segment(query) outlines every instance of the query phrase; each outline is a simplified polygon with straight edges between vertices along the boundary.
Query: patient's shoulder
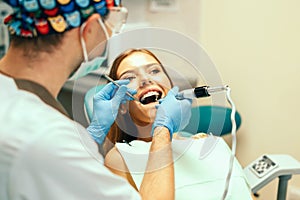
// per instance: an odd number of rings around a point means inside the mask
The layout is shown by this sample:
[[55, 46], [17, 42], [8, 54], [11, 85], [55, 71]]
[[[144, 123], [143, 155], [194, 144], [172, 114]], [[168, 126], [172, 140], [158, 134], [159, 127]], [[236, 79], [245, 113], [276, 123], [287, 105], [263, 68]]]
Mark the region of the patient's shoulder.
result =
[[204, 133], [201, 132], [201, 133], [194, 134], [186, 132], [177, 132], [179, 133], [174, 133], [173, 135], [173, 139], [177, 139], [180, 140], [189, 138], [196, 139], [200, 139], [207, 138], [208, 134]]
[[138, 191], [138, 190], [134, 181], [130, 173], [124, 160], [122, 156], [116, 147], [114, 147], [106, 154], [105, 161], [105, 166], [109, 168], [111, 171], [112, 172], [124, 178]]
[[110, 167], [108, 168], [112, 169], [125, 172], [126, 170], [127, 172], [127, 167], [124, 160], [122, 156], [116, 147], [114, 147], [106, 154], [105, 159], [105, 166]]

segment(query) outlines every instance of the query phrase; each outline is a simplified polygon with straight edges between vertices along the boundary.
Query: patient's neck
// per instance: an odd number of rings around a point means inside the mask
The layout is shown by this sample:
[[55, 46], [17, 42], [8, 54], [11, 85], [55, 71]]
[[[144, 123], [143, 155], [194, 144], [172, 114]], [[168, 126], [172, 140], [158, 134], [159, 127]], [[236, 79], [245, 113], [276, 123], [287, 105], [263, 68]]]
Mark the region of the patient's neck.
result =
[[153, 141], [152, 140], [151, 132], [152, 130], [152, 123], [151, 123], [149, 124], [148, 124], [144, 126], [137, 126], [137, 130], [138, 132], [137, 136], [137, 140], [141, 140], [147, 142]]

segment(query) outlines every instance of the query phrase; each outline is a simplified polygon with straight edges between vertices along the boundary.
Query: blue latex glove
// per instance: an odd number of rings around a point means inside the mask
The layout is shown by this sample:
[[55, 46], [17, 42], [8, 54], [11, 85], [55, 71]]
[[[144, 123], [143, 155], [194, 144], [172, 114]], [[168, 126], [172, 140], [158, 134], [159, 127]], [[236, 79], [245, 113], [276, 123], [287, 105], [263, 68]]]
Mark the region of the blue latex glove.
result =
[[178, 87], [175, 87], [170, 90], [165, 98], [160, 100], [160, 104], [156, 106], [157, 108], [157, 112], [155, 120], [153, 125], [153, 129], [158, 126], [163, 126], [167, 128], [168, 128], [172, 138], [173, 133], [183, 129], [189, 122], [191, 115], [191, 100], [186, 99], [180, 100], [176, 100], [176, 96], [178, 93]]
[[115, 82], [122, 86], [118, 87], [112, 83], [109, 83], [94, 96], [93, 101], [93, 116], [90, 124], [87, 130], [96, 142], [101, 145], [104, 141], [107, 134], [110, 128], [117, 116], [120, 104], [133, 99], [126, 94], [127, 91], [133, 95], [137, 92], [134, 90], [128, 89], [125, 85], [129, 84], [129, 80], [120, 80]]

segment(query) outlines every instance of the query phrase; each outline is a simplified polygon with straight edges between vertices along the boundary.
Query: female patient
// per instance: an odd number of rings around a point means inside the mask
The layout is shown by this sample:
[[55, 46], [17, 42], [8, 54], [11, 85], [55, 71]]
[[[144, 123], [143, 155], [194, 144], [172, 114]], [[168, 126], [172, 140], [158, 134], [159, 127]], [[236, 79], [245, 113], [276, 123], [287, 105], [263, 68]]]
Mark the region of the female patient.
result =
[[[148, 155], [147, 152], [151, 139], [152, 126], [156, 115], [156, 105], [159, 104], [159, 100], [164, 98], [173, 86], [173, 84], [165, 69], [157, 57], [151, 51], [144, 49], [130, 49], [117, 57], [113, 63], [109, 76], [116, 80], [121, 79], [126, 79], [131, 80], [127, 87], [138, 90], [136, 96], [139, 101], [131, 101], [126, 104], [121, 105], [117, 119], [111, 128], [106, 140], [105, 146], [107, 153], [105, 159], [105, 165], [113, 172], [125, 178], [138, 190], [144, 173], [151, 173], [152, 170], [166, 166], [166, 163], [160, 164], [159, 159], [155, 168], [145, 171], [145, 167]], [[203, 158], [199, 159], [199, 153], [203, 144], [207, 138], [192, 139], [188, 138], [184, 140], [178, 139], [173, 134], [173, 150], [175, 177], [176, 199], [220, 199], [222, 195], [225, 185], [225, 179], [228, 170], [227, 167], [230, 154], [230, 150], [222, 139], [218, 138], [213, 151]], [[240, 166], [235, 162], [229, 193], [230, 199], [241, 199], [242, 195], [246, 195], [242, 199], [251, 199], [250, 192]], [[233, 187], [238, 185], [239, 191]]]

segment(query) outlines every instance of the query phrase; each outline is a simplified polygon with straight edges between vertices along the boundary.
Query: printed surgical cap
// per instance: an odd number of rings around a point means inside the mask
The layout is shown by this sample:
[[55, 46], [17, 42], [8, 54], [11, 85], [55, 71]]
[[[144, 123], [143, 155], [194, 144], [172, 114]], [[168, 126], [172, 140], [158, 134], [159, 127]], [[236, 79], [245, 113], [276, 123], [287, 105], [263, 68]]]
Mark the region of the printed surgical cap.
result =
[[99, 13], [103, 18], [107, 15], [110, 7], [119, 6], [117, 1], [112, 0], [3, 0], [13, 8], [13, 14], [8, 16], [4, 19], [4, 23], [7, 24], [10, 34], [22, 37], [36, 37], [42, 35], [46, 35], [56, 33], [62, 33], [73, 28], [78, 27], [90, 16], [94, 13]]

